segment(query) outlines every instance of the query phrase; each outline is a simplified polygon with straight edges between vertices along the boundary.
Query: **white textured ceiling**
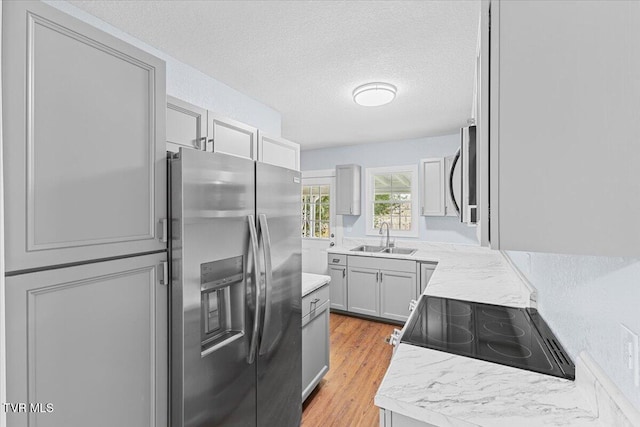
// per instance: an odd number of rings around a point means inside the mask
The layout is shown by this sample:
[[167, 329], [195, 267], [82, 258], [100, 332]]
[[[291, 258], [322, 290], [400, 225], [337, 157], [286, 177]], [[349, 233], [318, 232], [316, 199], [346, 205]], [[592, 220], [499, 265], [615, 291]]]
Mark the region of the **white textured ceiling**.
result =
[[[397, 140], [448, 133], [465, 124], [471, 112], [479, 10], [479, 1], [99, 1], [71, 1], [71, 2], [71, 3], [155, 47], [279, 111], [282, 115], [282, 136], [302, 144], [303, 149], [340, 145]], [[395, 102], [381, 107], [361, 107], [352, 102], [351, 93], [356, 86], [373, 81], [389, 82], [397, 86], [398, 92]]]

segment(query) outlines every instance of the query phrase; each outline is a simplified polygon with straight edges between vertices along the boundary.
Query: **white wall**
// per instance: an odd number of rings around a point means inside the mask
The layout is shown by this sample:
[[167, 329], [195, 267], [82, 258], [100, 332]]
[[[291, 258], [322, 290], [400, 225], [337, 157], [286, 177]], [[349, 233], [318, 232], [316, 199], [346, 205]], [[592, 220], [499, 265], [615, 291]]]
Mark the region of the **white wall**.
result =
[[636, 333], [640, 335], [640, 259], [611, 257], [563, 255], [508, 251], [508, 255], [524, 275], [538, 291], [538, 309], [574, 361], [582, 350], [588, 352], [631, 402], [640, 410], [640, 389], [633, 385], [632, 373], [623, 366], [621, 331], [620, 324], [623, 324]]
[[109, 24], [64, 1], [44, 0], [44, 2], [61, 10], [118, 38], [166, 61], [167, 93], [178, 98], [221, 114], [258, 128], [271, 135], [281, 136], [281, 116], [279, 112], [222, 83], [190, 66], [179, 61], [167, 54], [137, 39]]
[[[354, 163], [362, 166], [362, 188], [361, 201], [366, 201], [365, 193], [364, 168], [371, 167], [396, 166], [414, 164], [418, 166], [420, 159], [432, 157], [444, 157], [453, 155], [459, 146], [459, 134], [456, 134], [390, 142], [364, 144], [323, 149], [305, 150], [301, 151], [301, 170], [305, 171], [335, 168], [336, 165]], [[457, 217], [427, 217], [419, 216], [419, 240], [477, 245], [476, 230], [460, 223]], [[366, 237], [366, 214], [363, 206], [362, 215], [358, 216], [343, 216], [344, 237]], [[411, 238], [402, 237], [401, 240], [410, 240]]]

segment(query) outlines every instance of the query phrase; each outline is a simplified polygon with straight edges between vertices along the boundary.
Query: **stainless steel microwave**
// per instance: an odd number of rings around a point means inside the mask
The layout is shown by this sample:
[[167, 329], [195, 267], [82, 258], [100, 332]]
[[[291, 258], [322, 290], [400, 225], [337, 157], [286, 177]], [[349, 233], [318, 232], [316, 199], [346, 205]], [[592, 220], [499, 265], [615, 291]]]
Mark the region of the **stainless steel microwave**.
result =
[[[454, 157], [449, 173], [449, 190], [452, 203], [455, 211], [463, 224], [474, 225], [477, 223], [477, 167], [476, 144], [476, 126], [469, 126], [461, 129], [460, 134], [461, 144]], [[457, 183], [455, 178], [459, 176], [460, 178]]]

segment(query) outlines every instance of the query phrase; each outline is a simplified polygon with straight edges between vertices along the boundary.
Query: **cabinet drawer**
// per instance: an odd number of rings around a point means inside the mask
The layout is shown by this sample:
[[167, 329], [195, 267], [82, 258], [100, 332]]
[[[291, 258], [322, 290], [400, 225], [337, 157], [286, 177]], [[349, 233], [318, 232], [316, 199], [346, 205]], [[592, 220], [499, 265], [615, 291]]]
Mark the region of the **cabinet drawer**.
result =
[[337, 254], [329, 253], [328, 256], [328, 264], [337, 265], [346, 265], [347, 261], [347, 255], [343, 254]]
[[358, 256], [349, 256], [349, 267], [373, 268], [377, 269], [397, 271], [411, 273], [416, 273], [416, 262], [411, 260], [406, 260], [389, 258]]
[[330, 290], [328, 283], [320, 288], [314, 291], [302, 298], [302, 315], [303, 317], [307, 315], [313, 311], [319, 309], [321, 305], [329, 300]]

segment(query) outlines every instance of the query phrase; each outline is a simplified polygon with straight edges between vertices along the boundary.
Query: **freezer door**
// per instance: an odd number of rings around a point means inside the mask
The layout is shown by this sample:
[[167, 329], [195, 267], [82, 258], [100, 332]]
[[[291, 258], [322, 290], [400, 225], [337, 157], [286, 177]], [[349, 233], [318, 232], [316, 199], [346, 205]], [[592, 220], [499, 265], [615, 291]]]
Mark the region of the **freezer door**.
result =
[[256, 163], [256, 199], [259, 224], [259, 239], [264, 261], [262, 268], [264, 279], [264, 314], [258, 362], [258, 410], [257, 425], [266, 427], [277, 426], [282, 427], [299, 426], [301, 417], [301, 224], [301, 189], [299, 172], [266, 164]]
[[255, 170], [253, 161], [217, 153], [211, 153], [180, 148], [179, 157], [171, 161], [172, 307], [172, 425], [188, 427], [203, 426], [256, 426], [256, 362], [249, 357], [249, 351], [254, 334], [255, 287], [254, 272], [257, 248], [252, 245], [250, 232], [255, 224]]

